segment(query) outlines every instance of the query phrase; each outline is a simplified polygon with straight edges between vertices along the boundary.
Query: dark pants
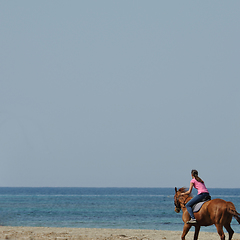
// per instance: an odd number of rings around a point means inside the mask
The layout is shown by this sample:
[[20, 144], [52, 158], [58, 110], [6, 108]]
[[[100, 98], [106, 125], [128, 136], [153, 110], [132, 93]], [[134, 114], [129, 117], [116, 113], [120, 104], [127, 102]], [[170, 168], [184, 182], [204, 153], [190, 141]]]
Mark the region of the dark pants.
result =
[[209, 193], [203, 193], [199, 194], [192, 198], [186, 205], [187, 210], [189, 213], [191, 218], [194, 219], [195, 219], [192, 208], [192, 206], [199, 202], [201, 202], [205, 197], [209, 195]]

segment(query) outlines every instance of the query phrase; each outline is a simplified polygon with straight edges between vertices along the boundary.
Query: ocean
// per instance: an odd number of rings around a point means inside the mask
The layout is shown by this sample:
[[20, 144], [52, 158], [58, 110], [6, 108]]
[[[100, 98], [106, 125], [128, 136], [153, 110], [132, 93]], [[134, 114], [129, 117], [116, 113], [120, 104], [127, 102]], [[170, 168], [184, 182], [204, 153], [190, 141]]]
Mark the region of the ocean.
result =
[[[0, 225], [5, 226], [22, 226], [45, 227], [61, 227], [84, 228], [111, 228], [134, 229], [176, 230], [182, 231], [183, 223], [181, 217], [183, 212], [177, 213], [174, 210], [174, 188], [0, 188]], [[221, 198], [234, 203], [240, 213], [240, 189], [214, 189], [209, 189], [212, 199]], [[240, 226], [233, 217], [232, 226], [235, 232], [240, 233]], [[202, 227], [200, 231], [216, 231], [215, 226]]]

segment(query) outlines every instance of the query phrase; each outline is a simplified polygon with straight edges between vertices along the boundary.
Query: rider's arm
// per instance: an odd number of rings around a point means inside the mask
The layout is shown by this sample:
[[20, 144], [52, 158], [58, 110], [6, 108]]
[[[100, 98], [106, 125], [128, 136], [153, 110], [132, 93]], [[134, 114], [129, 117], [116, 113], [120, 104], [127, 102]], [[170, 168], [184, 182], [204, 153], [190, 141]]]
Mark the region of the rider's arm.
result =
[[181, 195], [189, 195], [192, 191], [193, 187], [193, 183], [191, 181], [190, 184], [189, 190], [184, 193], [181, 193]]

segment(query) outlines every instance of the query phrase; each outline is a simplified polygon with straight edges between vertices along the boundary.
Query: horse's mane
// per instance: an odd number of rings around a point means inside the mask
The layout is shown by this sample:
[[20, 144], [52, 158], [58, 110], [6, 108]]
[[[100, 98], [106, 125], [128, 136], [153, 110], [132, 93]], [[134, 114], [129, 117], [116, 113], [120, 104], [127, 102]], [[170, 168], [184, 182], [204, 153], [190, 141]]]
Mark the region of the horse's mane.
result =
[[178, 191], [182, 193], [186, 192], [187, 190], [187, 188], [185, 187], [183, 187], [178, 190]]

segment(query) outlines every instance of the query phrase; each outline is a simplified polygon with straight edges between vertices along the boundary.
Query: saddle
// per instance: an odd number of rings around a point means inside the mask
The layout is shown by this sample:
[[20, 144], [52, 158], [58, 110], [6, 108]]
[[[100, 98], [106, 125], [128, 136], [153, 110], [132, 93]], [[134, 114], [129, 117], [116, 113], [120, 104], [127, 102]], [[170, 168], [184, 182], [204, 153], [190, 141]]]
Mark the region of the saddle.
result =
[[210, 195], [206, 197], [200, 202], [195, 204], [195, 206], [194, 204], [192, 208], [194, 213], [199, 211], [204, 203], [210, 200], [211, 200], [211, 196]]

